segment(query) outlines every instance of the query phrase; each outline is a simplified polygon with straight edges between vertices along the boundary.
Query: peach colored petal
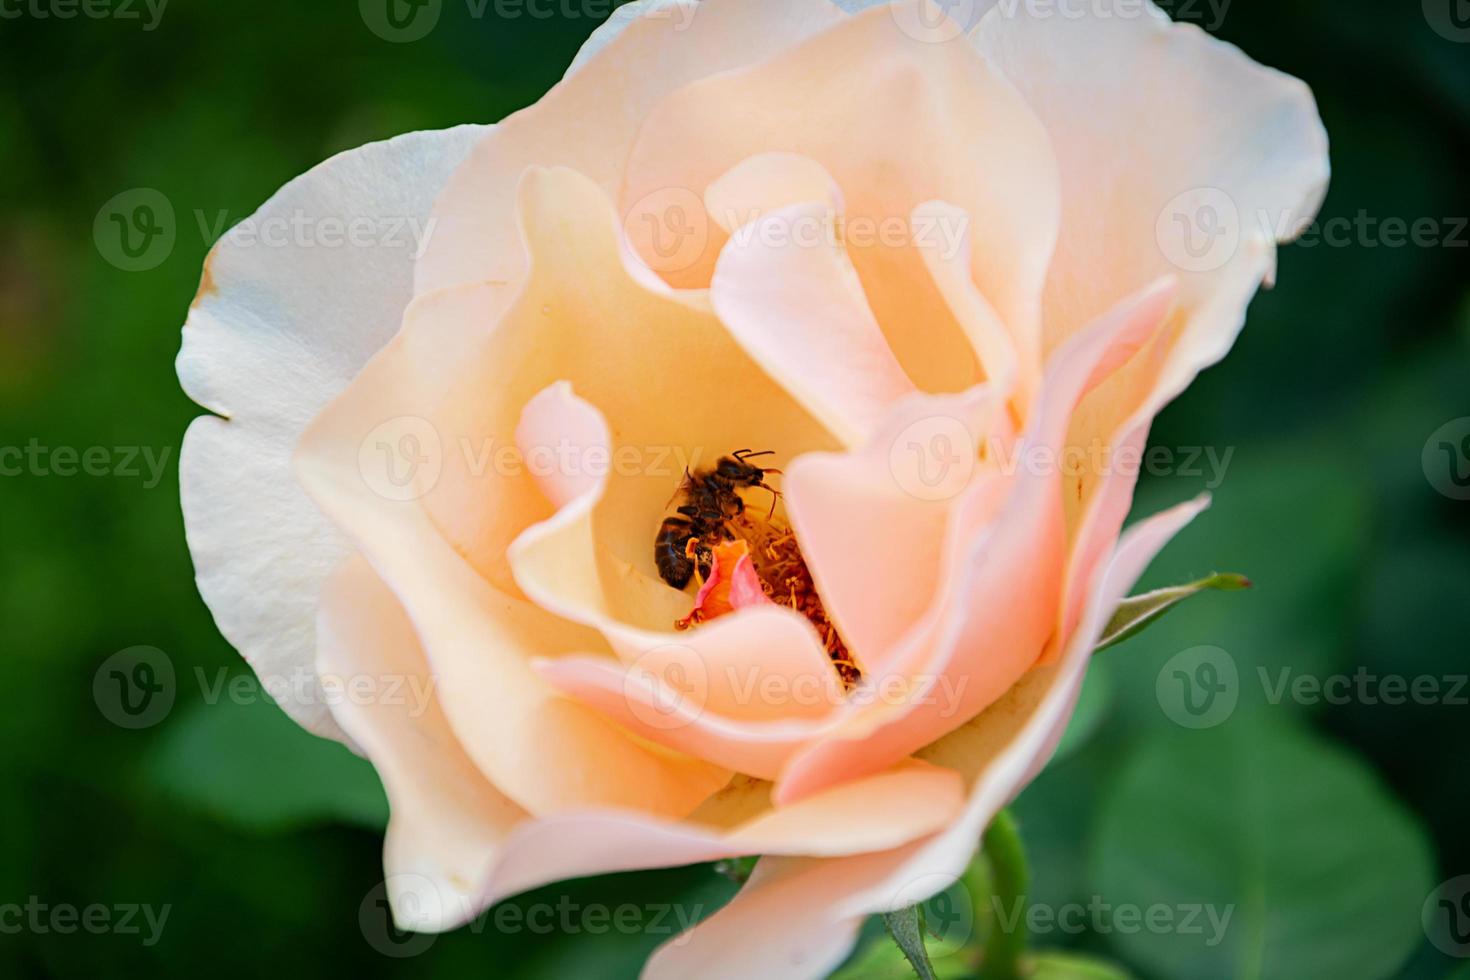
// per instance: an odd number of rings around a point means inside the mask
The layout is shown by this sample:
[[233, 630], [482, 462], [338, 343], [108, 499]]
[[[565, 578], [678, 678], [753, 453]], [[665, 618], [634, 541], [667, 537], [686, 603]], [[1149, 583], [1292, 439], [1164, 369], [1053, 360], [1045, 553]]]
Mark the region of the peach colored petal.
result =
[[721, 254], [710, 289], [711, 305], [742, 347], [818, 419], [850, 445], [860, 444], [889, 405], [916, 390], [896, 359], [863, 294], [862, 285], [842, 246], [835, 239], [834, 223], [839, 217], [827, 203], [800, 203], [773, 211], [737, 230]]
[[[527, 529], [511, 546], [508, 557], [523, 591], [541, 606], [566, 620], [598, 628], [625, 662], [662, 683], [679, 683], [678, 691], [657, 697], [648, 707], [623, 718], [624, 726], [660, 742], [666, 724], [664, 702], [673, 697], [689, 703], [695, 709], [750, 719], [799, 719], [826, 712], [832, 703], [823, 697], [802, 705], [791, 696], [754, 697], [753, 691], [777, 688], [793, 692], [832, 675], [832, 669], [810, 625], [796, 613], [773, 606], [718, 620], [688, 633], [675, 632], [671, 615], [662, 630], [643, 630], [617, 619], [602, 582], [616, 571], [606, 559], [593, 522], [608, 480], [606, 474], [588, 482], [578, 497], [569, 498], [553, 516]], [[563, 433], [582, 435], [567, 442], [573, 458], [586, 458], [609, 449], [609, 433], [596, 408], [576, 396], [564, 382], [535, 397], [528, 405], [519, 429], [524, 432], [545, 432], [564, 419]], [[623, 667], [602, 659], [562, 658], [538, 667], [544, 677], [569, 694], [580, 695], [583, 672], [621, 674]], [[683, 601], [681, 617], [689, 611], [688, 595], [676, 593]]]
[[[597, 634], [551, 616], [491, 584], [452, 547], [423, 505], [433, 499], [392, 499], [364, 475], [360, 447], [369, 446], [382, 425], [429, 410], [449, 456], [459, 437], [507, 436], [515, 429], [510, 407], [528, 401], [539, 389], [534, 372], [504, 374], [514, 355], [555, 329], [590, 322], [574, 308], [563, 321], [543, 312], [553, 297], [577, 296], [640, 322], [646, 315], [667, 328], [674, 309], [687, 318], [690, 310], [627, 284], [629, 297], [643, 296], [644, 306], [598, 294], [585, 276], [575, 292], [554, 281], [530, 286], [491, 329], [473, 311], [507, 309], [492, 286], [470, 287], [418, 300], [405, 329], [306, 433], [298, 457], [298, 475], [313, 497], [354, 540], [411, 614], [436, 675], [442, 679], [444, 710], [469, 755], [504, 793], [531, 812], [542, 813], [578, 805], [634, 805], [671, 816], [688, 812], [727, 778], [720, 769], [637, 744], [589, 709], [559, 697], [531, 670], [531, 656], [603, 648]], [[533, 199], [551, 210], [529, 209], [526, 227], [534, 240], [547, 240], [555, 228], [562, 258], [581, 269], [587, 257], [558, 239], [567, 213], [582, 214], [584, 203], [569, 184], [529, 181]], [[483, 493], [521, 486], [540, 496], [531, 478], [491, 472], [481, 481]], [[621, 263], [598, 261], [587, 269], [612, 268], [612, 277], [629, 284]], [[526, 507], [509, 525], [540, 516], [523, 492]], [[475, 384], [476, 373], [503, 382], [489, 391]], [[628, 369], [611, 372], [623, 384], [636, 375]], [[610, 229], [603, 254], [617, 256]], [[596, 233], [578, 239], [597, 250]], [[446, 388], [446, 372], [459, 380]], [[515, 502], [501, 492], [501, 505]], [[649, 308], [664, 304], [660, 317]]]
[[874, 776], [842, 786], [787, 808], [771, 808], [767, 784], [740, 777], [682, 824], [662, 821], [637, 813], [568, 813], [525, 824], [514, 831], [494, 872], [485, 900], [493, 901], [555, 880], [651, 867], [669, 867], [752, 854], [803, 854], [833, 857], [892, 849], [941, 829], [961, 811], [965, 802], [962, 782], [956, 771], [910, 760]]
[[750, 556], [748, 543], [743, 540], [715, 543], [711, 548], [711, 566], [709, 576], [697, 591], [694, 607], [689, 623], [709, 620], [752, 606], [769, 606], [774, 604], [765, 593]]
[[973, 249], [969, 240], [970, 217], [962, 210], [939, 200], [918, 204], [910, 221], [913, 228], [930, 230], [916, 238], [916, 246], [937, 289], [970, 340], [989, 385], [1011, 398], [1017, 420], [1026, 418], [1040, 380], [1041, 363], [1036, 333], [1023, 329], [1024, 324], [1007, 324], [980, 291], [971, 275]]
[[943, 582], [946, 538], [958, 499], [980, 476], [979, 450], [995, 433], [998, 406], [995, 392], [984, 386], [961, 395], [914, 395], [895, 405], [862, 449], [843, 454], [807, 453], [791, 463], [783, 484], [787, 511], [824, 604], [856, 663], [867, 675], [882, 676], [890, 672], [895, 646], [932, 603]]
[[[323, 590], [318, 629], [317, 669], [347, 695], [334, 700], [331, 711], [342, 727], [371, 760], [388, 793], [391, 815], [384, 846], [384, 868], [389, 886], [389, 898], [401, 927], [427, 932], [445, 931], [461, 925], [480, 910], [476, 900], [488, 885], [497, 854], [512, 828], [529, 817], [488, 782], [461, 746], [439, 704], [439, 693], [415, 631], [398, 601], [362, 558], [353, 556], [333, 573]], [[411, 886], [426, 880], [438, 901], [412, 904], [393, 887], [399, 880]], [[351, 695], [363, 682], [368, 685], [368, 696]]]
[[515, 230], [516, 184], [527, 167], [567, 166], [587, 175], [611, 197], [622, 183], [627, 155], [643, 117], [663, 96], [689, 81], [763, 59], [807, 36], [840, 22], [844, 15], [826, 0], [691, 0], [639, 8], [646, 15], [625, 21], [593, 41], [589, 56], [535, 104], [507, 118], [497, 128], [498, 138], [482, 140], [450, 181], [433, 210], [438, 224], [415, 274], [417, 294], [456, 284], [486, 280], [521, 281], [528, 258]]
[[794, 205], [817, 203], [823, 204], [839, 215], [845, 207], [840, 190], [828, 172], [819, 162], [797, 154], [776, 151], [758, 154], [738, 163], [706, 188], [704, 194], [705, 209], [724, 235], [730, 235], [763, 215]]
[[[1092, 649], [1108, 615], [1159, 549], [1205, 505], [1197, 500], [1151, 518], [1124, 534], [1105, 573], [1097, 574], [1087, 612], [1060, 664], [1034, 670], [986, 711], [924, 754], [960, 766], [972, 780], [965, 814], [943, 832], [893, 851], [836, 859], [768, 858], [761, 861], [744, 889], [714, 916], [659, 948], [641, 975], [647, 980], [687, 976], [740, 977], [768, 973], [799, 980], [824, 976], [847, 955], [866, 916], [916, 903], [952, 885], [967, 866], [989, 821], [1035, 776], [1055, 748], [1073, 708]], [[762, 936], [762, 943], [749, 942], [751, 935]]]
[[[702, 78], [672, 93], [649, 114], [630, 156], [621, 202], [631, 228], [654, 228], [666, 213], [668, 195], [687, 191], [697, 197], [730, 168], [757, 154], [779, 151], [806, 156], [826, 166], [840, 188], [847, 207], [848, 248], [871, 306], [901, 365], [920, 388], [931, 391], [962, 391], [978, 380], [978, 367], [968, 341], [911, 244], [907, 222], [917, 204], [938, 198], [954, 203], [986, 232], [973, 236], [973, 278], [1006, 322], [1033, 333], [1058, 213], [1054, 165], [1045, 133], [1012, 89], [966, 44], [930, 44], [906, 34], [891, 10], [869, 10], [753, 67]], [[697, 267], [672, 280], [682, 286], [703, 285]], [[900, 241], [887, 240], [881, 231], [891, 221], [901, 225]], [[872, 227], [860, 244], [854, 232], [861, 221]], [[633, 241], [652, 265], [656, 257], [635, 237]], [[908, 12], [915, 5], [907, 0], [895, 8]]]
[[[221, 632], [273, 690], [302, 691], [302, 699], [282, 702], [282, 708], [307, 729], [327, 737], [342, 738], [315, 685], [297, 682], [312, 675], [317, 596], [328, 574], [352, 549], [291, 480], [289, 457], [303, 427], [394, 334], [410, 296], [415, 245], [406, 235], [342, 248], [252, 247], [248, 238], [225, 235], [212, 249], [182, 337], [176, 368], [183, 388], [192, 400], [215, 414], [192, 422], [180, 453], [180, 486], [185, 526], [199, 589]], [[286, 220], [386, 219], [425, 230], [434, 195], [487, 127], [461, 126], [450, 130], [410, 134], [336, 155], [286, 185], [240, 226], [241, 235]]]

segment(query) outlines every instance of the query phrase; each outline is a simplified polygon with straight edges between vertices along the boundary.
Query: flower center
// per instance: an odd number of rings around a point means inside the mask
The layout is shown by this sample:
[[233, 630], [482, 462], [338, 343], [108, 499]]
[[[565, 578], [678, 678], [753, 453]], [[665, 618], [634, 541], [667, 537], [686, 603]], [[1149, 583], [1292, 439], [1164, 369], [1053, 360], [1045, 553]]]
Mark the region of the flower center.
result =
[[[781, 471], [761, 468], [750, 461], [766, 454], [744, 450], [720, 459], [715, 468], [687, 474], [676, 493], [676, 515], [664, 519], [655, 541], [655, 560], [661, 576], [674, 588], [697, 587], [695, 606], [689, 615], [674, 624], [681, 631], [747, 606], [777, 604], [798, 611], [814, 625], [837, 674], [849, 690], [862, 676], [824, 606], [793, 530], [775, 514], [780, 492], [765, 482], [765, 475]], [[774, 495], [768, 512], [762, 507], [747, 508], [740, 491], [758, 489]]]

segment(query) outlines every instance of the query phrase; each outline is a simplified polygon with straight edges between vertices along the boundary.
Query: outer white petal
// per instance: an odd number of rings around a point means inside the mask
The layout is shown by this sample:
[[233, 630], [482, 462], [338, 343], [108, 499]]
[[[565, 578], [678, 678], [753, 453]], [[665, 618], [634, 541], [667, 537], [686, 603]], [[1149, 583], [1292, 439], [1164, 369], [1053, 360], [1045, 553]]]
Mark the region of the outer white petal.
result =
[[296, 486], [290, 467], [291, 451], [306, 424], [396, 332], [411, 294], [414, 260], [429, 226], [431, 203], [449, 175], [489, 127], [463, 126], [447, 131], [413, 133], [339, 154], [286, 185], [253, 215], [218, 243], [206, 262], [201, 287], [188, 316], [176, 368], [186, 394], [216, 415], [196, 419], [185, 436], [180, 462], [183, 512], [199, 588], [223, 635], [241, 652], [289, 714], [310, 731], [336, 738], [343, 736], [324, 705], [314, 669], [316, 601], [328, 573], [350, 552], [346, 542]]

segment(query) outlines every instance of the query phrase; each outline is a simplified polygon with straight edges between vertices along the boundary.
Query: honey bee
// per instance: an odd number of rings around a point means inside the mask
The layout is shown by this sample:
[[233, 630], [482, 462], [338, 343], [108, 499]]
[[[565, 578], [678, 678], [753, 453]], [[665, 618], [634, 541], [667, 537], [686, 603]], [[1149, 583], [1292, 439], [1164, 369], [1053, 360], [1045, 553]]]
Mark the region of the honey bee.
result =
[[738, 491], [744, 488], [758, 487], [772, 492], [772, 513], [780, 492], [763, 481], [766, 475], [782, 471], [755, 466], [750, 460], [770, 454], [774, 451], [755, 452], [746, 449], [721, 458], [712, 469], [687, 473], [674, 498], [680, 501], [675, 513], [662, 522], [654, 543], [655, 564], [663, 580], [675, 589], [685, 589], [697, 569], [702, 579], [709, 576], [712, 563], [712, 544], [735, 539], [728, 522], [744, 514], [745, 504]]

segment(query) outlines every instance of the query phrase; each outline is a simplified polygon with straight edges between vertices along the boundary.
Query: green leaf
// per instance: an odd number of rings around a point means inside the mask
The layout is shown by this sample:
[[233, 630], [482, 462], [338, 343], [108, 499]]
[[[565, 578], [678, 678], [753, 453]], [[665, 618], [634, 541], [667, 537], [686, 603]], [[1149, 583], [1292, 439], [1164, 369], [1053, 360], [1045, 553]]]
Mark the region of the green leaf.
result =
[[911, 967], [921, 980], [938, 980], [925, 947], [922, 908], [918, 904], [898, 911], [884, 914], [883, 919], [889, 931]]
[[256, 832], [274, 832], [311, 824], [342, 822], [379, 829], [386, 825], [387, 803], [380, 783], [371, 765], [341, 745], [306, 733], [274, 705], [259, 699], [240, 704], [225, 697], [216, 704], [201, 706], [164, 726], [160, 748], [150, 762], [150, 778], [163, 794], [203, 810], [225, 822]]
[[1117, 965], [1095, 958], [1055, 951], [1046, 951], [1027, 958], [1027, 980], [1130, 980], [1130, 975]]
[[1217, 573], [1206, 578], [1184, 585], [1161, 589], [1128, 598], [1118, 606], [1095, 648], [1095, 653], [1122, 642], [1140, 632], [1180, 602], [1203, 591], [1234, 591], [1249, 588], [1252, 582], [1239, 574]]
[[1303, 977], [1368, 980], [1389, 976], [1423, 939], [1418, 912], [1432, 886], [1430, 850], [1421, 827], [1361, 761], [1315, 736], [1261, 715], [1246, 722], [1239, 718], [1212, 730], [1153, 737], [1126, 763], [1101, 808], [1095, 838], [1094, 881], [1106, 910], [1093, 924], [1130, 961], [1153, 975], [1213, 979], [1298, 980]]
[[[874, 942], [861, 952], [848, 964], [832, 975], [828, 980], [913, 980], [916, 971], [898, 945], [885, 939], [879, 942]], [[973, 976], [973, 968], [966, 953], [959, 951], [948, 954], [931, 956], [931, 965], [937, 980], [959, 980]]]

